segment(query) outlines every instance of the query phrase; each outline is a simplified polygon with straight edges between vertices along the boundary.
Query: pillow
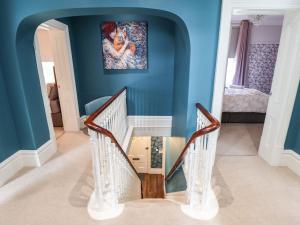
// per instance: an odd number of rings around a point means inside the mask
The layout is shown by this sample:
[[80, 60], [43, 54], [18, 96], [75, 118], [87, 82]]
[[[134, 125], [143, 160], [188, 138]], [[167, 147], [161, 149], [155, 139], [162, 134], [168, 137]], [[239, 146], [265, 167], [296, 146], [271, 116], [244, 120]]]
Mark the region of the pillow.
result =
[[239, 89], [244, 89], [244, 86], [242, 85], [230, 85], [230, 88]]

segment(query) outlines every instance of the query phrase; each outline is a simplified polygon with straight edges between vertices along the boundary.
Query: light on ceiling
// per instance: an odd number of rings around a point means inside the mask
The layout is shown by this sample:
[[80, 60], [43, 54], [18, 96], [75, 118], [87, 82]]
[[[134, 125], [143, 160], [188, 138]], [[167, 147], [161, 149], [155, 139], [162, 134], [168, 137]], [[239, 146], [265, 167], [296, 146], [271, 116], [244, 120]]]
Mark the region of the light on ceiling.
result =
[[248, 17], [249, 21], [253, 23], [255, 25], [260, 25], [263, 21], [265, 17], [264, 15], [249, 15]]

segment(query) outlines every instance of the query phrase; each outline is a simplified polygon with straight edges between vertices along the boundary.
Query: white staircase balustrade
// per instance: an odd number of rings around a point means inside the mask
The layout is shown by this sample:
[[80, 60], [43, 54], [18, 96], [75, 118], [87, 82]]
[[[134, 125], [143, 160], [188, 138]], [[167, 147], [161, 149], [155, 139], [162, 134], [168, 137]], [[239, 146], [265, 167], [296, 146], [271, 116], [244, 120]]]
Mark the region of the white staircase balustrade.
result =
[[[182, 211], [186, 214], [195, 219], [208, 220], [212, 218], [217, 214], [218, 210], [218, 203], [214, 193], [211, 188], [211, 180], [213, 165], [214, 153], [209, 146], [209, 140], [211, 133], [207, 133], [196, 138], [194, 143], [190, 144], [185, 157], [184, 164], [184, 172], [187, 184], [186, 197], [186, 204], [181, 206]], [[201, 110], [197, 109], [197, 131], [198, 131], [211, 125], [212, 123], [202, 112]]]
[[122, 211], [124, 207], [124, 202], [141, 198], [141, 182], [134, 168], [128, 159], [120, 144], [123, 142], [128, 126], [127, 120], [126, 99], [126, 88], [122, 92], [115, 95], [111, 98], [110, 103], [103, 106], [101, 112], [95, 112], [86, 122], [86, 124], [89, 128], [89, 132], [92, 145], [92, 149], [93, 173], [95, 186], [88, 205], [88, 213], [93, 219], [100, 220], [108, 219], [118, 216]]
[[220, 126], [219, 121], [214, 118], [200, 103], [196, 103], [197, 115], [197, 121], [196, 130], [188, 141], [171, 169], [167, 175], [166, 180], [170, 180], [177, 170], [182, 166], [186, 180], [187, 188], [185, 192], [186, 198], [185, 204], [181, 206], [182, 211], [189, 216], [196, 219], [204, 220], [208, 220], [214, 217], [218, 211], [218, 203], [214, 194], [211, 188], [211, 179], [215, 153], [214, 149], [211, 145], [212, 141], [209, 139], [215, 137], [213, 131], [217, 130]]
[[111, 132], [120, 144], [123, 143], [124, 138], [126, 134], [126, 132], [128, 128], [127, 116], [126, 99], [126, 91], [123, 91], [116, 99], [95, 118], [94, 123], [101, 127], [106, 129]]

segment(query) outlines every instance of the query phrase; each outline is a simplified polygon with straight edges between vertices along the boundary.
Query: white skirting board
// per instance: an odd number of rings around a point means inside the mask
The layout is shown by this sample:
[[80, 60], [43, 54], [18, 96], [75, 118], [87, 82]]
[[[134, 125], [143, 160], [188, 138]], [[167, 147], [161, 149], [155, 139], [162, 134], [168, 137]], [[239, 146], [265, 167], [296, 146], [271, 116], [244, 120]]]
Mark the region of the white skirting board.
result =
[[300, 155], [292, 150], [284, 150], [282, 154], [281, 161], [281, 166], [286, 166], [295, 173], [299, 176], [300, 176]]
[[[40, 167], [56, 153], [57, 149], [56, 143], [50, 140], [44, 144], [36, 150], [20, 150], [2, 162], [0, 164], [0, 187], [13, 177], [18, 171], [25, 167]], [[172, 120], [172, 116], [128, 116], [129, 129], [123, 144], [124, 149], [127, 149], [130, 143], [131, 136], [171, 136]]]
[[172, 122], [172, 116], [128, 116], [128, 120], [129, 126], [130, 126], [134, 127], [133, 136], [171, 136]]
[[20, 150], [2, 162], [0, 164], [0, 187], [4, 184], [10, 179], [20, 170], [25, 167], [39, 167], [52, 157], [55, 153], [57, 149], [56, 148], [56, 144], [50, 140], [44, 144], [36, 150]]

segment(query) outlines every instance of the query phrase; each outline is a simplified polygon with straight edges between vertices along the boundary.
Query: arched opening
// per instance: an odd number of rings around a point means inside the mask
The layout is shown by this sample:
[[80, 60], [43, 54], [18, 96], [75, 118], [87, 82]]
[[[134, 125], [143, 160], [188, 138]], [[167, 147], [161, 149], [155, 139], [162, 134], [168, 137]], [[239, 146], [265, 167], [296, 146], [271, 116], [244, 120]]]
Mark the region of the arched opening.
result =
[[[71, 46], [77, 49], [76, 57], [74, 57], [74, 52], [72, 48], [78, 94], [79, 106], [82, 114], [83, 105], [94, 97], [105, 95], [110, 95], [123, 86], [129, 86], [129, 114], [138, 115], [152, 115], [173, 116], [172, 133], [176, 136], [185, 136], [187, 116], [190, 46], [188, 31], [183, 21], [176, 15], [166, 11], [150, 9], [136, 8], [95, 8], [91, 9], [71, 9], [46, 12], [30, 16], [24, 19], [18, 28], [16, 41], [18, 62], [20, 66], [20, 72], [26, 99], [28, 111], [28, 116], [31, 120], [31, 143], [27, 143], [34, 147], [39, 146], [44, 143], [49, 139], [49, 135], [41, 93], [36, 64], [34, 49], [32, 45], [36, 29], [41, 23], [53, 18], [59, 19], [63, 22], [68, 24], [70, 29], [74, 28], [75, 32], [79, 35], [74, 35], [75, 41], [71, 39]], [[99, 26], [101, 21], [111, 18], [121, 19], [125, 16], [126, 19], [149, 20], [153, 26], [149, 27], [149, 41], [151, 41], [149, 48], [153, 48], [149, 54], [149, 69], [140, 74], [136, 73], [116, 74], [105, 74], [101, 68], [100, 53], [100, 33]], [[89, 61], [87, 57], [84, 63], [82, 60], [87, 53], [83, 41], [89, 37], [93, 37], [95, 41], [99, 41], [92, 54]], [[80, 29], [84, 29], [92, 28], [82, 24], [82, 19], [93, 21], [94, 27], [88, 31], [92, 33], [80, 33]], [[160, 46], [162, 43], [170, 45], [167, 52], [160, 51]], [[93, 78], [98, 79], [98, 84], [104, 87], [99, 89], [96, 82], [94, 82]], [[78, 48], [72, 46], [78, 44]], [[155, 29], [153, 34], [151, 29]], [[160, 86], [159, 91], [156, 86]], [[81, 59], [76, 61], [74, 58]], [[172, 39], [172, 43], [168, 42]], [[163, 45], [163, 49], [167, 46]], [[160, 101], [162, 97], [164, 101]], [[164, 63], [168, 64], [166, 67]], [[96, 76], [89, 76], [91, 74]]]

